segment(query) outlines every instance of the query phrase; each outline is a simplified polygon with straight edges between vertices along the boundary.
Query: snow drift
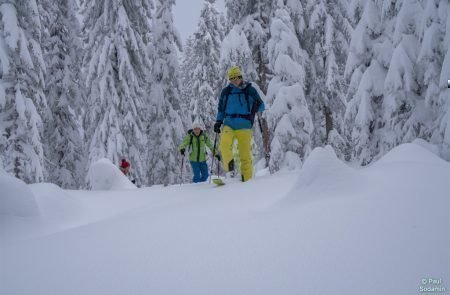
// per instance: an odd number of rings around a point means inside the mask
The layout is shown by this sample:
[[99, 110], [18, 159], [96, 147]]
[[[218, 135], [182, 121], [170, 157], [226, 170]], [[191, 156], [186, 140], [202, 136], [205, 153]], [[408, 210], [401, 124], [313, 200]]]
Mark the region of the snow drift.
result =
[[[450, 164], [440, 159], [427, 149], [417, 144], [406, 144], [400, 146], [369, 167], [354, 169], [339, 160], [330, 147], [314, 149], [300, 171], [282, 172], [269, 176], [260, 176], [246, 183], [230, 182], [219, 188], [207, 183], [145, 188], [137, 190], [97, 191], [69, 191], [74, 198], [82, 201], [86, 222], [81, 226], [22, 240], [10, 240], [1, 244], [0, 294], [97, 294], [256, 294], [261, 295], [284, 294], [363, 294], [367, 295], [390, 294], [418, 294], [424, 278], [445, 278], [449, 277], [450, 218], [449, 214]], [[41, 186], [42, 190], [51, 193], [52, 187]]]
[[104, 158], [92, 164], [89, 170], [88, 177], [90, 187], [94, 190], [106, 190], [129, 189], [134, 189], [137, 187], [108, 159]]
[[0, 198], [0, 216], [4, 215], [25, 217], [38, 216], [39, 214], [39, 209], [36, 202], [35, 198], [32, 192], [28, 186], [23, 181], [16, 178], [8, 175], [0, 170], [0, 189], [1, 193]]
[[47, 183], [40, 183], [38, 184], [33, 184], [29, 185], [30, 190], [33, 192], [43, 219], [57, 223], [65, 223], [75, 221], [81, 217], [83, 213], [83, 206], [79, 199], [74, 198], [70, 193], [53, 184]]

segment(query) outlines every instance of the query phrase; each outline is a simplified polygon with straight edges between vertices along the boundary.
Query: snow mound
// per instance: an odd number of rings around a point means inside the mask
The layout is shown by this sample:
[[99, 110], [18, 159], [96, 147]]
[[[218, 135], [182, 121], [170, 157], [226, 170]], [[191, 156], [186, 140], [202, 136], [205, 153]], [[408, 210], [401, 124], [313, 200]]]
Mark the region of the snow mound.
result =
[[440, 151], [439, 147], [428, 142], [422, 139], [419, 138], [414, 140], [413, 139], [412, 143], [420, 146], [424, 148], [438, 156], [440, 156]]
[[323, 188], [328, 185], [332, 187], [339, 186], [347, 182], [346, 180], [350, 178], [348, 174], [353, 174], [353, 169], [348, 166], [337, 157], [332, 147], [327, 145], [325, 148], [319, 147], [314, 149], [306, 160], [302, 168], [299, 179], [296, 185], [297, 188], [302, 188], [306, 186], [310, 186], [316, 184]]
[[36, 203], [35, 197], [29, 187], [23, 181], [9, 175], [5, 173], [0, 171], [0, 215], [11, 216], [28, 217], [39, 216], [40, 214], [39, 209]]
[[130, 189], [135, 189], [136, 187], [109, 159], [104, 158], [92, 164], [89, 170], [88, 177], [89, 182], [90, 186], [93, 190], [107, 190]]
[[374, 164], [376, 166], [384, 164], [388, 164], [402, 162], [424, 163], [440, 165], [448, 163], [438, 157], [432, 145], [419, 141], [415, 141], [412, 143], [408, 143], [402, 144], [394, 148], [381, 158]]
[[29, 186], [35, 197], [42, 216], [47, 220], [62, 221], [66, 221], [75, 219], [82, 215], [83, 209], [81, 201], [75, 198], [66, 191], [54, 184], [48, 183], [41, 183], [37, 184], [31, 184]]

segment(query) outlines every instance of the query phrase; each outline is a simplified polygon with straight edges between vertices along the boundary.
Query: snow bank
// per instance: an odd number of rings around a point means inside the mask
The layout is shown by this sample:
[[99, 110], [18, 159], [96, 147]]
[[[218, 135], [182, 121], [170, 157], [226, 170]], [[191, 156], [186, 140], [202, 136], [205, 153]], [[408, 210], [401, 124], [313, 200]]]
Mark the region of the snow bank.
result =
[[[418, 294], [424, 278], [450, 278], [448, 249], [450, 244], [449, 185], [450, 165], [417, 144], [407, 144], [394, 149], [377, 163], [360, 169], [352, 169], [339, 160], [330, 147], [314, 149], [300, 171], [282, 172], [256, 178], [246, 183], [230, 182], [220, 188], [208, 183], [150, 187], [138, 190], [106, 191], [73, 191], [67, 192], [79, 198], [87, 208], [90, 221], [82, 226], [52, 234], [40, 235], [33, 239], [1, 243], [0, 294], [75, 294], [112, 294], [255, 294], [262, 295], [285, 294], [363, 294], [368, 295], [391, 294]], [[39, 186], [33, 185], [31, 190], [37, 195]], [[43, 190], [60, 190], [44, 185]]]
[[93, 190], [107, 190], [128, 189], [132, 189], [137, 188], [110, 160], [104, 158], [92, 164], [89, 170], [88, 177], [89, 182], [90, 186]]
[[81, 216], [83, 209], [81, 201], [75, 198], [66, 191], [56, 185], [49, 183], [41, 183], [37, 184], [32, 184], [28, 186], [33, 193], [41, 214], [45, 220], [60, 223], [75, 220]]
[[418, 138], [414, 140], [413, 141], [412, 143], [420, 146], [426, 149], [434, 154], [438, 156], [440, 156], [440, 151], [439, 147], [424, 140], [419, 138]]
[[439, 154], [438, 150], [434, 148], [434, 146], [425, 142], [421, 140], [416, 140], [412, 143], [401, 144], [390, 151], [376, 162], [372, 165], [375, 166], [382, 165], [391, 163], [404, 162], [426, 163], [433, 164], [440, 164], [447, 163], [436, 155]]
[[26, 217], [39, 216], [39, 209], [36, 203], [35, 197], [32, 192], [27, 185], [23, 181], [9, 175], [1, 171], [0, 172], [0, 215], [9, 216], [15, 216]]
[[353, 169], [348, 166], [339, 159], [331, 146], [326, 146], [325, 148], [319, 147], [314, 149], [306, 160], [302, 168], [299, 179], [296, 185], [297, 188], [303, 188], [306, 186], [310, 186], [317, 183], [324, 190], [328, 185], [329, 189], [334, 189], [343, 185], [347, 185], [349, 180], [353, 177], [355, 177]]

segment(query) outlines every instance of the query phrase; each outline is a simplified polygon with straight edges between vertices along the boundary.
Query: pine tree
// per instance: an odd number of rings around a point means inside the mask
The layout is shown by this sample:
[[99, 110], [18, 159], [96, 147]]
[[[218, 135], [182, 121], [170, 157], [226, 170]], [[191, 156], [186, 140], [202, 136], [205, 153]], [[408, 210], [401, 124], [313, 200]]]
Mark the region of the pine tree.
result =
[[192, 62], [189, 64], [194, 67], [191, 68], [190, 83], [186, 86], [192, 88], [191, 107], [192, 121], [196, 118], [200, 118], [207, 129], [211, 128], [214, 123], [217, 110], [218, 96], [222, 86], [219, 65], [221, 43], [224, 36], [224, 30], [220, 22], [220, 14], [215, 7], [215, 0], [206, 0], [200, 14], [200, 18], [197, 29], [193, 35], [192, 46]]
[[158, 0], [156, 7], [156, 12], [153, 24], [153, 47], [154, 56], [152, 77], [153, 77], [148, 111], [150, 120], [147, 132], [149, 140], [148, 148], [149, 152], [149, 162], [148, 179], [150, 184], [172, 184], [179, 181], [179, 177], [181, 158], [178, 154], [177, 147], [183, 138], [185, 119], [179, 114], [186, 113], [181, 107], [179, 88], [178, 65], [177, 49], [181, 50], [181, 41], [179, 36], [173, 25], [172, 8], [176, 1], [172, 0], [168, 1]]
[[420, 45], [419, 41], [420, 29], [420, 23], [422, 16], [422, 8], [420, 4], [417, 0], [411, 1], [404, 1], [397, 15], [393, 33], [393, 40], [394, 50], [384, 86], [385, 92], [382, 106], [383, 108], [384, 135], [381, 141], [381, 155], [385, 153], [402, 142], [408, 142], [415, 138], [419, 137], [423, 123], [414, 114], [418, 109], [421, 99], [419, 86], [417, 82], [416, 65]]
[[257, 77], [256, 67], [253, 61], [253, 56], [246, 37], [242, 31], [239, 25], [235, 25], [231, 30], [224, 38], [222, 45], [220, 59], [220, 75], [222, 78], [221, 84], [224, 85], [228, 82], [226, 74], [229, 69], [230, 68], [235, 65], [239, 66], [244, 76], [244, 79], [250, 81], [255, 81]]
[[419, 87], [426, 90], [424, 94], [426, 104], [433, 109], [433, 113], [437, 113], [439, 108], [441, 107], [441, 103], [439, 100], [439, 78], [445, 54], [444, 49], [445, 20], [442, 20], [439, 16], [439, 10], [445, 10], [447, 4], [443, 1], [434, 0], [436, 1], [426, 1], [423, 15], [421, 21], [420, 31], [418, 32], [421, 44], [417, 59], [418, 65], [418, 79]]
[[226, 0], [225, 5], [227, 9], [227, 14], [228, 26], [231, 28], [229, 34], [242, 34], [246, 37], [248, 46], [252, 55], [252, 64], [247, 66], [246, 71], [247, 75], [251, 75], [249, 80], [256, 82], [264, 93], [266, 92], [270, 76], [270, 71], [268, 66], [267, 47], [267, 42], [269, 37], [270, 19], [272, 12], [273, 0], [252, 0], [243, 2], [234, 0]]
[[343, 119], [346, 103], [344, 94], [347, 90], [344, 81], [344, 69], [347, 56], [350, 28], [347, 20], [345, 3], [339, 0], [321, 0], [319, 1], [310, 1], [307, 6], [308, 24], [305, 34], [304, 40], [309, 57], [310, 65], [308, 73], [310, 78], [306, 81], [307, 89], [307, 97], [314, 123], [313, 141], [315, 146], [330, 144], [334, 147], [338, 155], [342, 156], [347, 153], [347, 143], [342, 135], [344, 130]]
[[192, 109], [192, 103], [195, 98], [193, 88], [192, 86], [193, 82], [193, 77], [192, 79], [193, 71], [197, 65], [198, 59], [194, 51], [194, 39], [193, 35], [187, 36], [187, 38], [185, 43], [183, 47], [183, 51], [181, 54], [180, 75], [181, 91], [180, 89], [181, 101], [181, 108], [187, 110]]
[[94, 0], [86, 3], [84, 11], [85, 21], [83, 30], [85, 34], [86, 52], [84, 59], [88, 103], [85, 121], [86, 133], [89, 144], [89, 164], [105, 156], [117, 164], [122, 156], [130, 160], [132, 167], [131, 173], [139, 183], [143, 183], [146, 169], [146, 162], [143, 156], [146, 145], [145, 127], [142, 122], [149, 120], [144, 110], [147, 85], [150, 71], [150, 60], [147, 52], [148, 34], [150, 30], [150, 20], [153, 3], [149, 0], [130, 1], [108, 0]]
[[[351, 139], [352, 151], [352, 159], [363, 165], [370, 163], [379, 153], [379, 146], [381, 135], [380, 129], [383, 125], [381, 121], [381, 106], [383, 102], [384, 88], [384, 83], [392, 52], [392, 45], [389, 39], [383, 37], [383, 29], [381, 19], [381, 9], [371, 0], [367, 0], [364, 6], [352, 4], [352, 7], [357, 11], [350, 11], [350, 15], [353, 16], [353, 22], [357, 24], [352, 34], [351, 39], [348, 58], [346, 64], [345, 75], [349, 82], [348, 92], [347, 96], [350, 100], [347, 105], [344, 121], [346, 134]], [[363, 9], [362, 14], [359, 9]]]
[[44, 123], [45, 129], [45, 150], [46, 164], [49, 176], [47, 180], [64, 188], [74, 189], [83, 186], [85, 165], [84, 144], [81, 127], [81, 106], [83, 102], [82, 86], [80, 82], [81, 55], [82, 49], [80, 37], [80, 26], [75, 14], [78, 9], [75, 2], [67, 0], [55, 2], [41, 0], [39, 4], [41, 9], [41, 18], [43, 26], [43, 44], [44, 58], [47, 68], [45, 93], [48, 101], [49, 111]]
[[267, 100], [270, 107], [267, 116], [269, 123], [272, 128], [273, 137], [271, 145], [271, 155], [270, 164], [272, 171], [278, 170], [285, 165], [293, 167], [298, 167], [303, 159], [309, 154], [311, 147], [311, 134], [313, 130], [313, 125], [310, 113], [305, 98], [304, 91], [306, 52], [301, 49], [288, 11], [282, 0], [278, 0], [277, 8], [273, 17], [270, 30], [271, 36], [268, 43], [268, 56], [273, 76], [268, 87]]
[[439, 109], [437, 122], [438, 124], [434, 134], [433, 133], [432, 141], [438, 143], [441, 148], [441, 153], [443, 158], [450, 161], [450, 85], [448, 85], [450, 78], [450, 4], [446, 1], [440, 1], [439, 10], [441, 14], [440, 18], [445, 27], [445, 37], [442, 44], [443, 53], [445, 57], [442, 66], [439, 85], [440, 89], [440, 100], [439, 104], [443, 106]]
[[9, 1], [1, 0], [0, 5], [0, 117], [0, 156], [6, 171], [28, 183], [43, 181], [46, 174], [44, 166], [44, 159], [42, 141], [42, 116], [47, 107], [47, 102], [43, 91], [45, 67], [42, 54], [41, 44], [41, 27], [38, 8], [35, 0], [25, 0]]

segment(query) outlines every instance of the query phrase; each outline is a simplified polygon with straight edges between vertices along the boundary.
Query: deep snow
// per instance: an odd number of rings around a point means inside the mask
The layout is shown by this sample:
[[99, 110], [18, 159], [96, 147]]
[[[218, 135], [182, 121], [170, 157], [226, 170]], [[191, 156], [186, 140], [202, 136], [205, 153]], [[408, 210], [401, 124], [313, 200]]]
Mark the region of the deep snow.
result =
[[[208, 183], [134, 189], [124, 188], [107, 191], [66, 191], [50, 184], [29, 185], [28, 197], [38, 205], [38, 215], [22, 216], [0, 212], [0, 290], [0, 294], [85, 294], [378, 294], [419, 294], [422, 278], [442, 278], [444, 287], [450, 288], [450, 195], [450, 164], [440, 159], [421, 143], [400, 145], [370, 167], [358, 169], [351, 168], [337, 159], [331, 148], [316, 148], [299, 171], [281, 172], [271, 176], [262, 174], [248, 183], [231, 182], [220, 188]], [[2, 195], [0, 205], [14, 205]], [[1, 177], [2, 183], [12, 183]]]

